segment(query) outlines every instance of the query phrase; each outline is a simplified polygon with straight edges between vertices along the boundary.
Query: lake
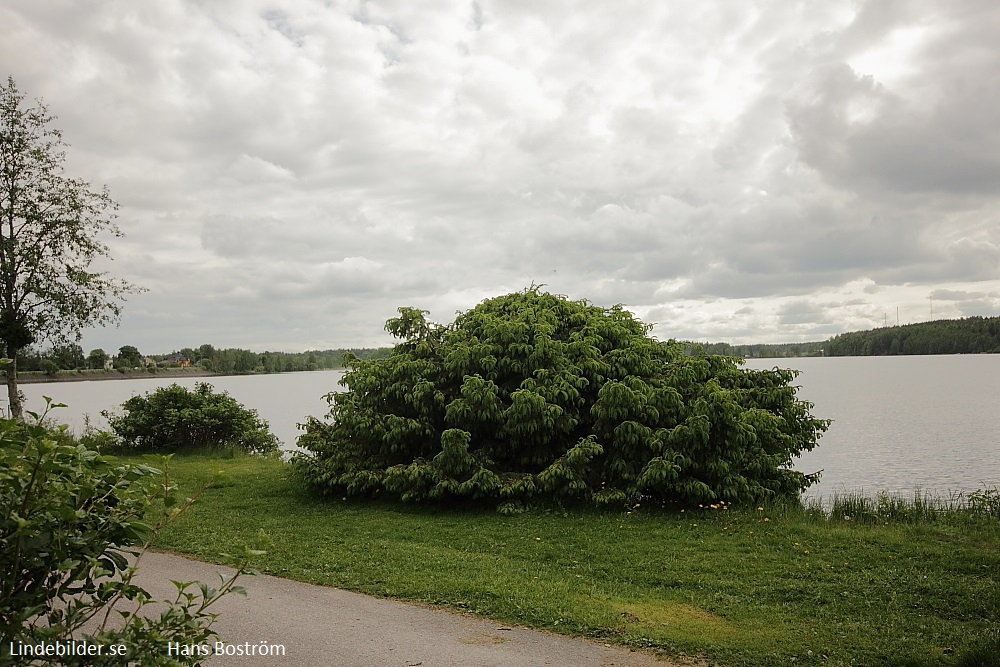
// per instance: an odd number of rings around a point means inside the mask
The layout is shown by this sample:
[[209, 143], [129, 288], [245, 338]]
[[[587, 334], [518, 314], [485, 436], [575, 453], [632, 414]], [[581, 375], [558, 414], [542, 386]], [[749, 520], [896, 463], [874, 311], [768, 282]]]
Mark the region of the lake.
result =
[[225, 391], [242, 404], [257, 411], [259, 415], [269, 423], [272, 431], [287, 448], [293, 448], [295, 440], [300, 433], [296, 424], [304, 422], [307, 416], [324, 417], [329, 407], [322, 397], [329, 392], [343, 390], [338, 383], [344, 371], [312, 371], [304, 372], [254, 375], [116, 380], [24, 384], [20, 386], [26, 398], [25, 408], [39, 413], [45, 406], [44, 396], [50, 396], [54, 401], [69, 406], [52, 411], [52, 416], [59, 421], [69, 424], [77, 433], [82, 430], [87, 418], [95, 427], [106, 428], [108, 423], [99, 414], [104, 410], [117, 410], [126, 399], [175, 383], [190, 388], [201, 382], [206, 382], [219, 391]]
[[[809, 495], [828, 497], [834, 493], [855, 492], [873, 494], [883, 490], [911, 495], [916, 488], [943, 495], [1000, 485], [1000, 418], [996, 404], [1000, 394], [1000, 355], [856, 357], [748, 360], [748, 368], [782, 367], [799, 369], [800, 397], [814, 403], [813, 415], [835, 420], [817, 448], [798, 459], [795, 467], [804, 472], [824, 471], [821, 482], [809, 490]], [[309, 415], [322, 417], [328, 408], [322, 396], [339, 388], [340, 370], [282, 374], [173, 379], [162, 378], [21, 385], [30, 410], [42, 410], [44, 394], [70, 407], [56, 411], [55, 417], [80, 430], [86, 414], [97, 427], [105, 424], [99, 412], [119, 406], [125, 399], [174, 382], [189, 387], [204, 380], [260, 413], [287, 449], [292, 447], [299, 432], [295, 426]]]
[[804, 472], [824, 470], [821, 482], [809, 490], [809, 495], [828, 496], [836, 492], [863, 492], [870, 495], [883, 490], [911, 495], [918, 489], [944, 495], [1000, 485], [1000, 415], [996, 406], [1000, 393], [1000, 355], [945, 355], [933, 356], [853, 357], [747, 360], [748, 368], [792, 367], [802, 372], [794, 382], [800, 386], [799, 396], [814, 403], [813, 415], [835, 420], [816, 449], [801, 456], [795, 467]]

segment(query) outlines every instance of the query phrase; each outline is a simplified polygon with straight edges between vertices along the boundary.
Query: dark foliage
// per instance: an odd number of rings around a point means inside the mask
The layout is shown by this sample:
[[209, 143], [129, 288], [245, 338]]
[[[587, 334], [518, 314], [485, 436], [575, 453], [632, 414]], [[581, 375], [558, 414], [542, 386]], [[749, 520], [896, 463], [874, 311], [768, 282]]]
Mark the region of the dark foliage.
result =
[[134, 396], [122, 404], [123, 414], [103, 413], [119, 441], [119, 447], [125, 450], [171, 452], [195, 448], [221, 449], [230, 448], [254, 454], [268, 454], [277, 451], [278, 443], [276, 438], [269, 430], [268, 424], [260, 418], [255, 410], [245, 408], [227, 393], [215, 393], [211, 385], [199, 382], [193, 391], [175, 384], [161, 388], [142, 396]]
[[824, 341], [795, 343], [732, 345], [725, 343], [702, 343], [698, 345], [706, 352], [751, 358], [775, 358], [813, 356], [873, 356], [1000, 353], [1000, 317], [976, 317], [951, 320], [942, 320], [844, 333]]
[[829, 423], [810, 416], [811, 405], [795, 397], [794, 370], [744, 370], [733, 357], [686, 354], [682, 344], [651, 339], [648, 327], [620, 307], [606, 309], [532, 289], [487, 300], [446, 327], [426, 322], [423, 311], [403, 307], [385, 328], [401, 341], [387, 359], [353, 360], [342, 381], [350, 390], [329, 395], [331, 423], [309, 418], [298, 444], [313, 454], [297, 458], [298, 467], [312, 484], [337, 495], [389, 495], [413, 501], [464, 498], [516, 504], [538, 500], [583, 500], [605, 505], [651, 500], [690, 503], [715, 500], [746, 501], [797, 494], [814, 480], [790, 468], [792, 457], [813, 447]]
[[843, 334], [832, 338], [824, 344], [826, 356], [863, 356], [994, 353], [1000, 352], [1000, 317], [970, 317], [957, 320], [943, 320]]

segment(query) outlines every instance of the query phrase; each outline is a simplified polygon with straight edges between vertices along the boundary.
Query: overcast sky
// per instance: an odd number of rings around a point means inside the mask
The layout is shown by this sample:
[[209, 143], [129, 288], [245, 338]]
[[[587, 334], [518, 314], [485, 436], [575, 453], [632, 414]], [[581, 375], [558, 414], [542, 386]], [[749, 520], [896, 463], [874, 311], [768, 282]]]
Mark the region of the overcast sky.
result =
[[135, 345], [145, 354], [201, 344], [287, 351], [390, 343], [382, 324], [401, 306], [420, 307], [442, 322], [485, 298], [535, 285], [601, 305], [624, 304], [666, 338], [738, 342], [822, 340], [845, 331], [910, 321], [1000, 313], [1000, 4], [996, 0], [740, 1], [457, 0], [453, 1], [5, 0], [0, 6], [0, 73], [13, 75], [22, 93], [45, 101], [68, 142], [68, 173], [110, 187], [126, 239], [110, 240], [113, 273], [149, 289], [128, 301], [120, 328], [85, 331], [84, 350]]

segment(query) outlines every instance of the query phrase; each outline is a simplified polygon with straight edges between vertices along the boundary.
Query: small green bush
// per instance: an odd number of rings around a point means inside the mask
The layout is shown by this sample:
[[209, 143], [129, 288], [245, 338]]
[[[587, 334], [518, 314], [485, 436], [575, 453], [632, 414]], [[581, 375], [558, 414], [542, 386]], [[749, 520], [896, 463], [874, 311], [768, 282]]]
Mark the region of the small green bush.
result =
[[[176, 584], [179, 594], [157, 615], [139, 611], [152, 600], [147, 592], [132, 582], [137, 566], [127, 558], [141, 554], [157, 530], [145, 522], [148, 510], [164, 486], [155, 483], [160, 471], [148, 467], [116, 465], [85, 446], [74, 442], [64, 427], [46, 426], [38, 416], [33, 424], [7, 418], [0, 420], [0, 666], [19, 664], [75, 665], [198, 665], [203, 659], [195, 656], [166, 656], [166, 642], [202, 643], [217, 634], [210, 628], [215, 616], [206, 609], [228, 591], [238, 591], [234, 576], [215, 589], [193, 582]], [[86, 640], [105, 646], [126, 645], [126, 656], [49, 656], [37, 661], [10, 655], [15, 644], [61, 643]], [[121, 602], [128, 611], [111, 614], [111, 608]], [[241, 565], [237, 576], [247, 571]]]
[[233, 449], [253, 454], [271, 454], [278, 450], [278, 440], [269, 430], [268, 424], [260, 418], [255, 410], [247, 409], [226, 392], [216, 393], [208, 383], [198, 383], [193, 391], [175, 384], [161, 388], [142, 396], [135, 396], [122, 403], [123, 414], [103, 412], [118, 440], [118, 447], [124, 450], [169, 452], [201, 448], [214, 449]]

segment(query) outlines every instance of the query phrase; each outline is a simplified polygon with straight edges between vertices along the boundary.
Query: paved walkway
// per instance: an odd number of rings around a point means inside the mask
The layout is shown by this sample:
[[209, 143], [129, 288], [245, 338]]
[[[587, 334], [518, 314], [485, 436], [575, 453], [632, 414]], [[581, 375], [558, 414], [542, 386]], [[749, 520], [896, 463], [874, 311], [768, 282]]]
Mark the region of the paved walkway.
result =
[[[214, 656], [206, 663], [214, 667], [279, 665], [283, 667], [669, 667], [671, 663], [647, 654], [518, 627], [510, 627], [486, 620], [389, 600], [378, 599], [337, 589], [261, 575], [241, 578], [239, 583], [247, 589], [248, 596], [228, 595], [210, 609], [220, 615], [214, 627], [233, 651], [237, 645], [265, 643], [285, 646], [284, 657], [238, 657]], [[168, 554], [147, 553], [142, 559], [136, 581], [157, 599], [170, 598], [175, 591], [169, 580], [187, 581], [198, 580], [213, 585], [219, 582], [218, 573], [232, 573], [230, 569]]]

